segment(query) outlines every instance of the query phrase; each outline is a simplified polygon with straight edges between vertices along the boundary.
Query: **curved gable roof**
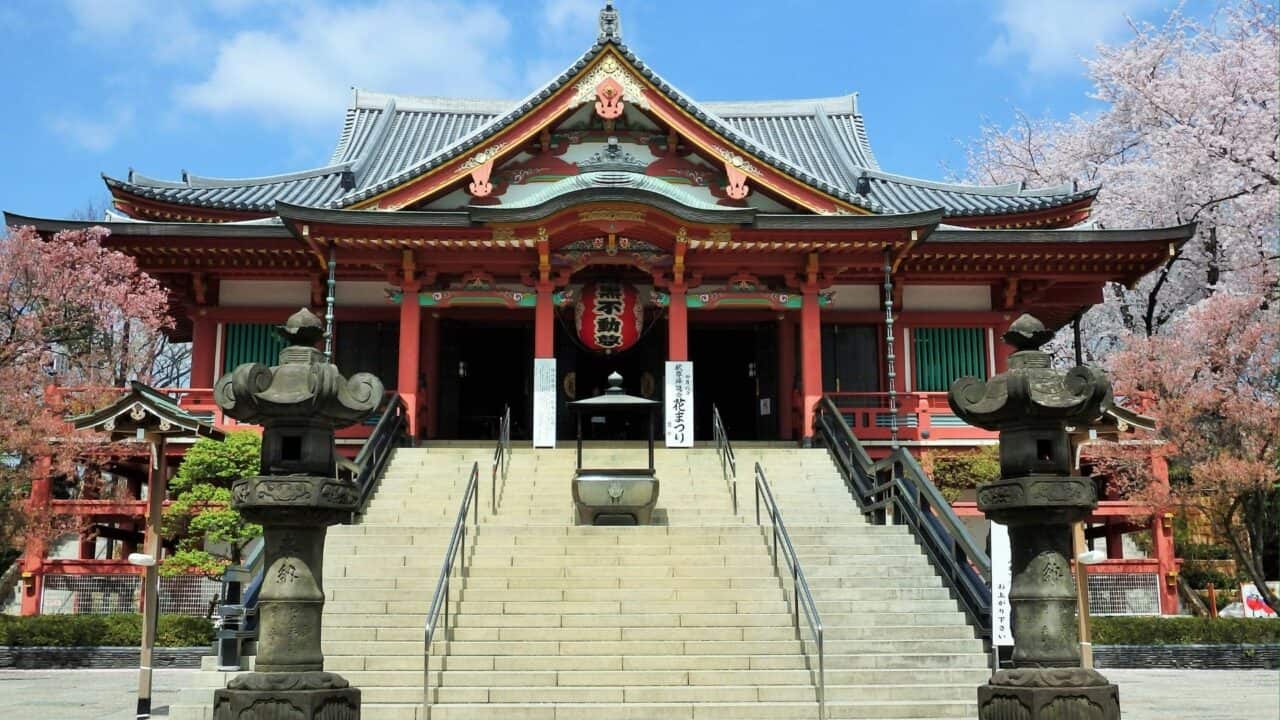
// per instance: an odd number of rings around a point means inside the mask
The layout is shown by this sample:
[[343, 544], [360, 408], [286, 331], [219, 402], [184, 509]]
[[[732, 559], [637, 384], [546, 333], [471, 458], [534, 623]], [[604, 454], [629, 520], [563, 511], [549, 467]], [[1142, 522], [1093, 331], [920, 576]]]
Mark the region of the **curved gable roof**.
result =
[[717, 102], [695, 102], [650, 69], [615, 37], [602, 37], [571, 66], [520, 102], [391, 95], [356, 89], [329, 165], [300, 172], [255, 178], [229, 179], [204, 178], [184, 173], [181, 181], [160, 181], [131, 172], [127, 180], [104, 178], [111, 189], [164, 203], [255, 213], [270, 214], [276, 202], [318, 207], [346, 207], [359, 204], [430, 171], [468, 151], [499, 132], [556, 93], [611, 45], [647, 80], [692, 117], [785, 174], [842, 201], [879, 213], [908, 213], [941, 208], [947, 217], [983, 217], [1036, 212], [1090, 200], [1097, 189], [1077, 191], [1069, 186], [1028, 190], [1019, 185], [981, 186], [933, 182], [883, 172], [871, 148], [856, 94], [819, 99]]

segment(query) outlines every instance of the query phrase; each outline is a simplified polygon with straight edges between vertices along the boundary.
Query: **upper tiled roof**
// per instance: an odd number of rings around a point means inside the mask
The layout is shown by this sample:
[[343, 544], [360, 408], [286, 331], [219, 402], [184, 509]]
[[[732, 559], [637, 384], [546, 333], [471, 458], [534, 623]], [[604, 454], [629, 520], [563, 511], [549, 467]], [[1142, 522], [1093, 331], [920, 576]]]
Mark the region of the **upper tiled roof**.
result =
[[297, 173], [257, 178], [225, 179], [203, 178], [184, 173], [182, 182], [159, 181], [131, 172], [127, 181], [106, 178], [108, 185], [147, 198], [193, 206], [270, 213], [276, 201], [314, 207], [346, 207], [394, 187], [456, 157], [492, 136], [554, 93], [611, 44], [643, 75], [698, 120], [778, 169], [841, 200], [881, 213], [909, 213], [941, 208], [949, 217], [1022, 213], [1066, 205], [1087, 198], [1093, 191], [1076, 192], [1071, 186], [1028, 191], [1019, 186], [975, 186], [932, 182], [882, 172], [871, 148], [855, 95], [805, 100], [717, 102], [695, 102], [657, 75], [615, 38], [601, 38], [570, 68], [520, 102], [389, 95], [355, 89], [336, 148], [327, 166]]

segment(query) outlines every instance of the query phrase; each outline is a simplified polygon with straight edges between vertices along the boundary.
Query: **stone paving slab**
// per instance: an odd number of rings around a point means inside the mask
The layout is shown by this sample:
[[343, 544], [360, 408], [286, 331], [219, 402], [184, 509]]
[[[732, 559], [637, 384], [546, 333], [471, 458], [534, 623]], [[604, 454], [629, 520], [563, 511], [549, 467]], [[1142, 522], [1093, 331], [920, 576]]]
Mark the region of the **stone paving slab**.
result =
[[[1260, 670], [1105, 670], [1105, 674], [1120, 685], [1123, 720], [1280, 720], [1280, 672]], [[34, 718], [53, 720], [127, 720], [134, 717], [137, 670], [0, 670], [0, 718]], [[167, 715], [165, 707], [178, 696], [180, 688], [195, 686], [196, 670], [156, 670], [154, 676], [153, 706], [158, 716]]]

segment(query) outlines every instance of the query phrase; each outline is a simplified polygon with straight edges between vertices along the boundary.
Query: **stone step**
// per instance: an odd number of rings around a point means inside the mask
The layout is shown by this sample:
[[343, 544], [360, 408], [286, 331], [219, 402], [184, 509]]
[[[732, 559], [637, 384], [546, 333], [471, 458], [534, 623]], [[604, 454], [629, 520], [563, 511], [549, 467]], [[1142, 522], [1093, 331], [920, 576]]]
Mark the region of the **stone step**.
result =
[[[536, 590], [528, 589], [515, 593], [505, 588], [492, 589], [468, 588], [451, 587], [450, 596], [452, 600], [465, 600], [471, 602], [509, 602], [512, 597], [518, 596], [522, 602], [646, 602], [679, 601], [716, 602], [785, 601], [787, 596], [779, 587], [704, 589], [655, 589], [617, 588], [576, 590], [557, 587]], [[329, 601], [355, 601], [368, 598], [370, 589], [366, 586], [353, 586], [349, 589], [331, 587], [325, 592]], [[421, 600], [425, 593], [420, 589], [378, 589], [379, 597], [388, 601]]]

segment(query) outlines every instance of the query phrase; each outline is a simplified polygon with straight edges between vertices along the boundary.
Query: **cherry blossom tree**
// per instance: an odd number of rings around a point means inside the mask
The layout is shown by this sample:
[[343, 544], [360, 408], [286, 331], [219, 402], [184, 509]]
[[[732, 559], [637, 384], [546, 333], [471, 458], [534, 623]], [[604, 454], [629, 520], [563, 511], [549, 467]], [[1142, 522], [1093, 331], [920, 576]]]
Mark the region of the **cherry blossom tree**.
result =
[[167, 292], [152, 278], [138, 271], [134, 259], [101, 246], [106, 230], [65, 231], [45, 240], [31, 227], [14, 228], [0, 240], [0, 386], [6, 390], [0, 413], [0, 499], [6, 503], [5, 522], [0, 523], [0, 546], [10, 546], [34, 534], [46, 538], [57, 530], [55, 518], [25, 517], [19, 508], [28, 493], [36, 458], [50, 458], [53, 474], [71, 474], [78, 456], [101, 438], [71, 434], [64, 420], [67, 414], [83, 411], [111, 397], [112, 392], [52, 393], [51, 387], [119, 387], [132, 378], [147, 381], [156, 356], [165, 341], [161, 332], [170, 325]]
[[1216, 533], [1230, 545], [1238, 565], [1252, 578], [1270, 606], [1280, 611], [1280, 601], [1266, 589], [1263, 553], [1278, 540], [1274, 488], [1279, 481], [1277, 445], [1280, 441], [1280, 312], [1275, 304], [1260, 296], [1220, 292], [1198, 303], [1171, 324], [1170, 331], [1151, 337], [1136, 335], [1110, 359], [1118, 395], [1151, 398], [1147, 411], [1159, 419], [1158, 432], [1176, 458], [1190, 469], [1189, 478], [1166, 486], [1149, 485], [1135, 493], [1157, 506], [1177, 505], [1197, 509], [1210, 520]]
[[1198, 232], [1159, 269], [1131, 288], [1108, 286], [1104, 302], [1082, 317], [1087, 357], [1096, 361], [1121, 345], [1128, 334], [1155, 335], [1194, 303], [1224, 289], [1274, 296], [1277, 277], [1277, 207], [1280, 202], [1277, 144], [1280, 140], [1280, 78], [1275, 7], [1248, 1], [1224, 7], [1210, 22], [1201, 23], [1175, 13], [1163, 26], [1133, 25], [1134, 38], [1119, 47], [1099, 47], [1096, 58], [1085, 63], [1095, 86], [1093, 96], [1107, 104], [1098, 114], [1059, 121], [1020, 116], [1012, 128], [988, 126], [968, 149], [969, 180], [1047, 185], [1068, 182], [1101, 187], [1091, 220], [1103, 228], [1137, 228], [1197, 222]]

